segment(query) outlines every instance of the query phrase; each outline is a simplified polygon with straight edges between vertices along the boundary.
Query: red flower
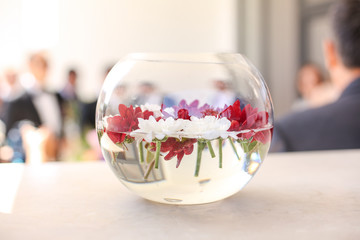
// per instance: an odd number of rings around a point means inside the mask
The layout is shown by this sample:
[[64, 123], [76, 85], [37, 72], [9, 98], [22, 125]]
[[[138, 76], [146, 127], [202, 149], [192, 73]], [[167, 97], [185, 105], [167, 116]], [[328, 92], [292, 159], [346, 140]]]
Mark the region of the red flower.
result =
[[181, 119], [190, 120], [190, 118], [189, 111], [186, 109], [179, 109], [177, 115], [178, 113], [178, 119]]
[[228, 131], [235, 131], [252, 130], [245, 133], [240, 133], [236, 136], [243, 139], [249, 139], [253, 136], [253, 140], [261, 142], [265, 144], [270, 140], [271, 134], [270, 130], [265, 130], [257, 132], [253, 130], [265, 127], [268, 121], [269, 114], [265, 111], [258, 112], [257, 108], [252, 108], [251, 104], [247, 104], [242, 110], [238, 99], [234, 104], [228, 107], [219, 114], [220, 117], [226, 117], [231, 121], [231, 125]]
[[[198, 141], [195, 139], [188, 139], [182, 138], [184, 139], [180, 140], [176, 138], [168, 138], [166, 141], [161, 143], [161, 146], [160, 151], [163, 152], [168, 152], [166, 156], [164, 158], [165, 160], [169, 160], [173, 158], [175, 156], [177, 156], [177, 163], [176, 167], [178, 167], [179, 166], [184, 155], [190, 155], [193, 151], [194, 147], [193, 145]], [[155, 143], [151, 143], [151, 150], [154, 151], [156, 150], [156, 145]]]
[[214, 109], [209, 106], [209, 107], [205, 109], [200, 113], [202, 113], [202, 117], [209, 116], [218, 116], [219, 114], [219, 109]]
[[110, 139], [115, 143], [121, 143], [125, 141], [127, 137], [133, 140], [133, 138], [127, 135], [132, 131], [138, 129], [138, 118], [149, 119], [149, 117], [153, 115], [153, 112], [146, 110], [143, 112], [140, 107], [133, 108], [133, 106], [128, 107], [123, 104], [119, 104], [119, 111], [120, 115], [112, 116], [114, 117], [107, 118], [107, 127], [106, 131]]

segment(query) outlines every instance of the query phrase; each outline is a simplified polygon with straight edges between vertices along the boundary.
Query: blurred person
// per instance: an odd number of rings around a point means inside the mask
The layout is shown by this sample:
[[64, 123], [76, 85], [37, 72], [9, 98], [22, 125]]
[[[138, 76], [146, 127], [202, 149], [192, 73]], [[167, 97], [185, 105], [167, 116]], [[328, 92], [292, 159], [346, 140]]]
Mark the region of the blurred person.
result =
[[318, 150], [345, 149], [360, 148], [360, 47], [360, 0], [341, 0], [334, 3], [331, 13], [331, 19], [333, 34], [332, 39], [324, 42], [324, 52], [326, 65], [330, 74], [330, 77], [336, 87], [342, 92], [338, 100], [330, 104], [320, 107], [311, 109], [301, 112], [294, 113], [276, 122], [275, 122], [273, 143], [272, 141], [271, 151], [295, 151]]
[[2, 99], [0, 97], [0, 121], [3, 121], [5, 117], [4, 116], [6, 111], [5, 107], [6, 109], [6, 107]]
[[109, 103], [107, 107], [110, 114], [114, 115], [119, 113], [119, 112], [118, 108], [119, 104], [129, 105], [131, 101], [130, 100], [128, 93], [128, 89], [126, 85], [124, 84], [120, 84], [116, 86], [113, 92]]
[[2, 120], [0, 118], [0, 146], [1, 146], [5, 145], [6, 133], [6, 127]]
[[[81, 136], [84, 149], [82, 153], [82, 159], [87, 160], [97, 160], [102, 159], [102, 155], [101, 150], [98, 143], [98, 138], [95, 127], [95, 118], [97, 102], [97, 98], [93, 101], [88, 103], [82, 102], [80, 104], [80, 118]], [[104, 72], [104, 76], [101, 80], [101, 84], [105, 80], [113, 65], [111, 65], [106, 67]]]
[[331, 83], [326, 80], [320, 68], [316, 65], [312, 63], [308, 63], [303, 65], [297, 73], [296, 86], [299, 96], [299, 97], [294, 103], [291, 110], [298, 111], [305, 110], [312, 107], [316, 107], [324, 105], [333, 101], [336, 99], [337, 95]]
[[150, 82], [144, 81], [145, 82], [141, 82], [138, 87], [138, 93], [135, 98], [134, 101], [134, 105], [143, 105], [148, 104], [161, 105], [162, 99], [163, 98], [161, 94], [157, 92], [156, 86], [154, 85]]
[[227, 82], [223, 80], [215, 80], [214, 83], [214, 87], [216, 91], [215, 95], [212, 99], [211, 101], [211, 105], [216, 108], [223, 108], [225, 104], [226, 105], [230, 105], [234, 103], [236, 99], [236, 95], [231, 89], [228, 82]]
[[4, 70], [3, 76], [3, 80], [1, 85], [0, 96], [2, 100], [6, 102], [11, 101], [19, 97], [24, 93], [24, 89], [20, 83], [17, 70], [14, 68], [8, 68]]
[[[4, 115], [6, 111], [5, 110], [5, 105], [4, 101], [2, 97], [0, 97], [0, 121], [3, 121], [4, 119]], [[1, 76], [0, 78], [0, 84], [1, 82]], [[1, 83], [0, 85], [0, 90], [1, 88]]]
[[78, 99], [76, 91], [76, 87], [78, 75], [77, 71], [73, 68], [72, 68], [68, 70], [67, 76], [67, 80], [64, 87], [60, 92], [61, 97], [65, 100], [67, 101], [71, 101], [76, 100]]
[[14, 155], [14, 151], [6, 142], [6, 127], [2, 120], [0, 118], [0, 163], [8, 163], [12, 161]]
[[84, 147], [82, 141], [81, 137], [80, 118], [80, 102], [77, 94], [78, 74], [77, 70], [74, 68], [70, 68], [67, 72], [65, 86], [59, 91], [59, 95], [61, 99], [61, 107], [63, 122], [63, 137], [61, 142], [62, 146], [61, 147], [62, 151], [59, 157], [62, 160], [80, 160], [82, 153]]
[[[59, 140], [62, 136], [62, 126], [61, 103], [59, 96], [50, 92], [46, 91], [45, 86], [48, 69], [48, 61], [43, 53], [36, 53], [30, 56], [28, 64], [29, 68], [29, 72], [24, 75], [23, 82], [25, 86], [25, 91], [21, 96], [9, 102], [5, 114], [4, 121], [6, 125], [7, 133], [17, 126], [21, 122], [25, 121], [31, 124], [21, 124], [22, 128], [20, 132], [22, 136], [24, 146], [26, 153], [26, 162], [39, 161], [30, 157], [38, 155], [41, 161], [55, 160], [59, 151]], [[37, 150], [38, 154], [32, 154]]]
[[24, 90], [20, 83], [18, 79], [18, 73], [16, 69], [10, 67], [5, 69], [3, 73], [0, 77], [0, 120], [4, 120], [4, 115], [6, 111], [7, 103], [17, 98], [23, 94]]
[[73, 68], [70, 68], [67, 73], [67, 77], [65, 85], [59, 93], [59, 96], [61, 100], [62, 113], [64, 121], [64, 122], [69, 121], [73, 122], [75, 124], [79, 125], [80, 114], [79, 111], [79, 99], [77, 95], [77, 81], [78, 75], [77, 71]]
[[[87, 131], [88, 131], [95, 128], [95, 115], [96, 111], [97, 99], [93, 100], [95, 101], [89, 102], [82, 102], [80, 108], [80, 124], [83, 137], [84, 136], [86, 135]], [[102, 84], [103, 82], [112, 68], [112, 65], [106, 67], [104, 73], [104, 77], [100, 80]]]

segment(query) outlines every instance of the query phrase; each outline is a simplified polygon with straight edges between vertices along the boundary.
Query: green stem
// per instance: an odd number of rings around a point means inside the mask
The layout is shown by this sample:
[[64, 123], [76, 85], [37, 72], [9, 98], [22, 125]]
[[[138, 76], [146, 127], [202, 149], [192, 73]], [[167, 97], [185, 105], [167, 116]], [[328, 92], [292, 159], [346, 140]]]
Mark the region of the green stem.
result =
[[222, 168], [222, 149], [223, 139], [221, 138], [219, 138], [219, 168]]
[[147, 149], [146, 159], [146, 163], [150, 163], [153, 159], [153, 154], [151, 152], [151, 150], [150, 152], [147, 148], [146, 151]]
[[150, 174], [150, 173], [154, 166], [155, 162], [155, 160], [152, 160], [148, 167], [146, 172], [144, 176], [144, 179], [147, 179]]
[[232, 139], [233, 138], [229, 138], [230, 143], [239, 161], [240, 159], [240, 158], [237, 152], [236, 148]]
[[216, 156], [213, 149], [211, 142], [208, 140], [206, 142], [209, 150], [212, 158], [216, 157]]
[[161, 145], [161, 141], [157, 140], [156, 141], [156, 146], [155, 161], [155, 168], [158, 169], [159, 161], [160, 151]]
[[140, 162], [143, 163], [144, 163], [144, 156], [143, 147], [143, 143], [142, 140], [139, 144], [139, 148]]
[[197, 156], [196, 167], [196, 168], [194, 176], [197, 177], [199, 176], [199, 172], [201, 163], [202, 152], [205, 146], [204, 141], [203, 143], [200, 139], [198, 142]]

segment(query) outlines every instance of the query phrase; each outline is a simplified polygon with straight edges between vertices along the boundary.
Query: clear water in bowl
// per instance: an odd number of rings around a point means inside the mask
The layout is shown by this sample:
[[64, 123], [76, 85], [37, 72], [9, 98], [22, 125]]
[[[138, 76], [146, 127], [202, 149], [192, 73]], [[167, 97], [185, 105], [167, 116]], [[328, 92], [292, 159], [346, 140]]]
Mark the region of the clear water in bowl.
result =
[[[178, 167], [176, 157], [169, 160], [164, 160], [165, 153], [160, 153], [158, 169], [154, 167], [154, 153], [145, 149], [135, 141], [131, 143], [123, 145], [117, 145], [112, 142], [106, 133], [103, 133], [100, 139], [101, 148], [106, 161], [119, 180], [128, 188], [143, 198], [154, 201], [171, 204], [196, 204], [212, 202], [223, 199], [236, 193], [244, 187], [255, 174], [262, 163], [268, 150], [270, 143], [264, 144], [259, 142], [250, 150], [244, 150], [242, 144], [238, 141], [228, 139], [221, 139], [221, 149], [219, 139], [214, 139], [210, 141], [214, 155], [212, 156], [207, 144], [201, 152], [201, 163], [197, 169], [198, 147], [198, 143], [194, 142], [194, 148], [191, 154], [184, 155]], [[270, 131], [272, 127], [261, 130], [263, 131]]]

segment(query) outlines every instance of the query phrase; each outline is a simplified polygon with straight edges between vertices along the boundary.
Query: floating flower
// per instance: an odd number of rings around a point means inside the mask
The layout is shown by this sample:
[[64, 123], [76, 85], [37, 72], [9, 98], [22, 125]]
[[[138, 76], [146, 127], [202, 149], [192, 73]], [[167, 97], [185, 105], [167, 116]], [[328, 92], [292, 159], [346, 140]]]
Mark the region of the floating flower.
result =
[[[169, 160], [176, 156], [177, 156], [177, 163], [176, 167], [180, 167], [179, 166], [184, 155], [189, 155], [193, 152], [194, 146], [193, 146], [197, 141], [196, 139], [190, 138], [182, 138], [181, 140], [177, 138], [173, 138], [171, 137], [166, 140], [166, 141], [161, 143], [160, 151], [164, 153], [167, 153], [164, 158], [164, 160]], [[156, 147], [156, 143], [151, 143], [151, 151], [155, 151]]]
[[174, 108], [170, 107], [163, 108], [163, 107], [162, 105], [161, 112], [163, 114], [164, 118], [172, 117], [175, 118], [175, 112]]
[[124, 151], [123, 148], [120, 147], [116, 145], [112, 139], [111, 140], [107, 133], [106, 135], [106, 133], [102, 135], [101, 142], [101, 146], [107, 150], [109, 151], [116, 152], [120, 152]]
[[202, 113], [202, 117], [209, 116], [218, 116], [221, 111], [220, 108], [215, 108], [217, 109], [212, 108], [210, 105], [206, 104], [203, 107], [203, 109], [201, 113]]
[[[174, 106], [171, 111], [169, 108], [162, 109], [162, 113], [163, 113], [165, 118], [169, 117], [173, 117], [174, 119], [181, 118], [182, 114], [184, 110], [187, 110], [189, 116], [194, 116], [199, 117], [199, 118], [203, 116], [203, 114], [202, 112], [206, 110], [209, 106], [208, 104], [202, 105], [204, 106], [199, 107], [199, 100], [195, 100], [189, 104], [184, 100], [181, 100], [178, 106]], [[179, 115], [180, 112], [180, 117]]]
[[142, 105], [140, 107], [142, 111], [147, 111], [145, 110], [152, 112], [153, 112], [153, 116], [156, 118], [162, 117], [161, 108], [161, 106], [154, 104], [150, 104], [146, 103], [148, 104]]
[[189, 111], [186, 109], [179, 109], [178, 112], [178, 119], [181, 119], [190, 120], [190, 118]]
[[185, 120], [181, 119], [174, 120], [176, 119], [170, 117], [166, 119], [161, 119], [157, 121], [153, 116], [150, 116], [149, 119], [138, 119], [139, 122], [138, 127], [140, 128], [130, 133], [131, 136], [141, 140], [144, 139], [148, 142], [151, 142], [156, 139], [159, 140], [163, 140], [165, 136], [175, 136], [179, 137], [179, 135], [183, 129], [185, 125]]
[[183, 135], [192, 138], [203, 138], [209, 140], [215, 139], [219, 137], [226, 138], [230, 135], [236, 138], [236, 134], [227, 131], [232, 123], [226, 118], [218, 118], [214, 116], [206, 116], [203, 118], [199, 118], [192, 116], [190, 121], [186, 122], [186, 125], [183, 131]]
[[263, 143], [269, 142], [271, 135], [270, 130], [260, 131], [256, 131], [254, 130], [264, 128], [268, 124], [268, 120], [269, 114], [265, 111], [258, 112], [258, 108], [252, 108], [251, 104], [247, 104], [242, 110], [241, 108], [239, 99], [232, 105], [231, 105], [225, 109], [219, 114], [221, 117], [225, 117], [231, 121], [230, 127], [227, 131], [235, 131], [239, 132], [242, 131], [244, 132], [237, 135], [240, 139], [250, 139], [252, 136], [254, 141], [260, 141]]
[[179, 105], [174, 107], [175, 112], [179, 113], [177, 112], [181, 109], [185, 109], [188, 110], [190, 116], [195, 116], [200, 117], [202, 116], [201, 112], [202, 110], [201, 106], [199, 109], [199, 100], [195, 100], [189, 104], [187, 104], [185, 100], [181, 100], [183, 101], [180, 101]]
[[[134, 108], [131, 104], [129, 108], [122, 104], [119, 104], [119, 114], [112, 117], [106, 118], [106, 125], [105, 123], [106, 128], [105, 130], [111, 140], [115, 143], [121, 143], [126, 140], [129, 133], [139, 128], [138, 126], [139, 122], [138, 119], [147, 119], [154, 114], [153, 112], [146, 110], [142, 111], [140, 107]], [[128, 141], [132, 140], [131, 136]]]
[[[119, 151], [117, 143], [132, 143], [135, 138], [138, 142], [140, 163], [145, 163], [144, 148], [148, 151], [146, 155], [146, 162], [150, 164], [147, 173], [144, 175], [147, 176], [152, 167], [158, 168], [160, 155], [164, 156], [164, 160], [169, 160], [177, 156], [177, 168], [184, 156], [193, 153], [195, 143], [197, 143], [197, 158], [196, 163], [195, 176], [199, 175], [201, 159], [203, 150], [207, 147], [211, 157], [213, 158], [217, 155], [219, 159], [219, 167], [222, 167], [222, 147], [227, 138], [239, 161], [242, 156], [238, 154], [234, 139], [236, 139], [245, 153], [249, 153], [257, 150], [260, 144], [265, 144], [269, 142], [271, 138], [271, 131], [268, 125], [269, 114], [265, 111], [260, 111], [249, 104], [242, 107], [239, 100], [235, 101], [233, 105], [227, 106], [225, 104], [224, 109], [214, 108], [207, 104], [200, 107], [198, 99], [189, 104], [183, 99], [178, 105], [171, 108], [164, 108], [164, 106], [153, 105], [147, 104], [140, 107], [127, 107], [121, 103], [119, 106], [119, 114], [114, 116], [104, 117], [105, 136], [101, 145], [105, 145], [112, 151]], [[215, 153], [211, 142], [216, 139], [218, 142], [218, 153]]]

